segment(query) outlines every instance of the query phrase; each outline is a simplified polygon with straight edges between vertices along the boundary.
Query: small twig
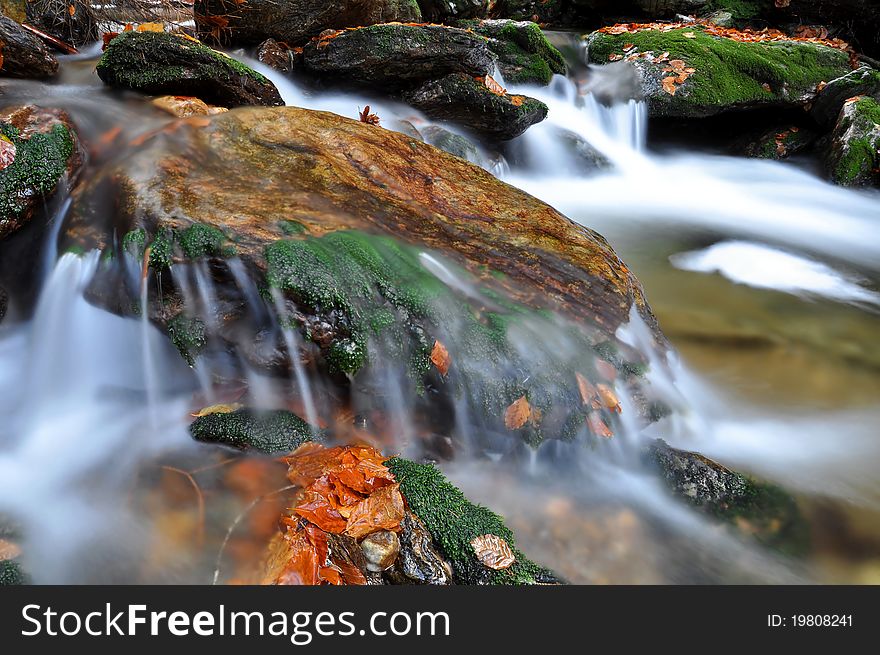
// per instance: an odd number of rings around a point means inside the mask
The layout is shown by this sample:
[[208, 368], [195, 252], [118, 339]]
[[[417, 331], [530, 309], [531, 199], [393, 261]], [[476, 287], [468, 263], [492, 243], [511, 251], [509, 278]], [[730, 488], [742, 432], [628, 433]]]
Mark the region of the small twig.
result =
[[230, 457], [219, 462], [212, 464], [203, 466], [195, 469], [192, 469], [188, 472], [194, 475], [211, 470], [223, 467], [233, 462], [240, 461], [241, 458], [237, 457]]
[[199, 549], [204, 545], [205, 527], [205, 504], [203, 494], [198, 484], [190, 473], [181, 469], [171, 466], [163, 465], [161, 468], [165, 470], [177, 473], [187, 478], [192, 486], [196, 493], [199, 519], [199, 527], [197, 539]]
[[22, 23], [21, 27], [37, 36], [63, 52], [73, 55], [78, 54], [78, 50], [73, 46], [62, 41], [26, 23]]
[[299, 485], [289, 485], [255, 498], [234, 520], [228, 529], [217, 556], [215, 565], [215, 569], [212, 582], [212, 585], [217, 585], [221, 570], [223, 556], [228, 543], [234, 531], [247, 514], [257, 505], [264, 500], [268, 498], [292, 489], [298, 488]]

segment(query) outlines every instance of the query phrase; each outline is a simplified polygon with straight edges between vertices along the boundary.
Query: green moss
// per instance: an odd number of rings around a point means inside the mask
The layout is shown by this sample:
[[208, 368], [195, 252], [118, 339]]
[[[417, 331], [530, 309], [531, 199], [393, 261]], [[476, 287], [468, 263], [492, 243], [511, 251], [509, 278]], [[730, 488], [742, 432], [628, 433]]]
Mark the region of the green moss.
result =
[[279, 222], [278, 226], [282, 233], [289, 236], [297, 236], [305, 234], [308, 231], [305, 225], [295, 220], [284, 220]]
[[18, 562], [14, 560], [2, 560], [0, 563], [0, 587], [5, 586], [13, 586], [29, 584], [28, 576], [23, 572]]
[[193, 367], [195, 359], [205, 347], [207, 340], [204, 323], [199, 318], [189, 317], [181, 313], [168, 321], [167, 328], [170, 339], [186, 362]]
[[216, 227], [200, 223], [196, 223], [177, 233], [176, 238], [186, 256], [191, 259], [207, 256], [234, 256], [234, 248], [225, 245], [227, 241], [226, 235]]
[[122, 247], [123, 251], [127, 252], [140, 261], [144, 256], [146, 247], [147, 235], [146, 230], [142, 228], [138, 228], [125, 234], [122, 240]]
[[864, 97], [845, 109], [835, 130], [835, 139], [839, 140], [833, 154], [837, 153], [831, 173], [834, 182], [846, 186], [866, 184], [872, 181], [880, 181], [880, 104], [872, 98]]
[[520, 84], [549, 84], [554, 74], [565, 74], [566, 64], [563, 55], [551, 44], [537, 24], [530, 22], [469, 20], [459, 22], [460, 26], [470, 30], [489, 39], [488, 44], [490, 51], [496, 55], [499, 67], [507, 83]]
[[235, 249], [225, 234], [219, 229], [213, 226], [200, 223], [195, 223], [184, 229], [175, 231], [169, 228], [162, 228], [152, 239], [144, 228], [139, 228], [126, 233], [122, 240], [122, 249], [138, 259], [143, 259], [148, 245], [150, 249], [149, 266], [157, 271], [161, 271], [171, 266], [175, 253], [180, 254], [190, 260], [208, 256], [229, 257], [235, 256]]
[[261, 412], [248, 409], [240, 409], [230, 413], [216, 413], [196, 418], [190, 427], [190, 433], [196, 440], [207, 443], [220, 444], [243, 450], [253, 450], [268, 454], [289, 453], [307, 441], [323, 441], [322, 433], [291, 412], [280, 410]]
[[46, 133], [32, 133], [29, 138], [22, 138], [19, 130], [10, 124], [2, 123], [0, 129], [2, 137], [12, 142], [16, 149], [15, 161], [0, 172], [0, 236], [4, 231], [7, 224], [15, 225], [22, 219], [31, 206], [34, 197], [44, 196], [52, 192], [59, 180], [64, 174], [75, 147], [73, 135], [65, 126], [58, 124]]
[[712, 11], [717, 11], [722, 10], [730, 12], [734, 19], [739, 20], [748, 20], [758, 17], [762, 12], [762, 3], [757, 0], [711, 0], [708, 4], [708, 9]]
[[[559, 581], [551, 571], [532, 562], [515, 547], [514, 535], [499, 516], [487, 508], [471, 503], [459, 489], [450, 483], [435, 466], [394, 458], [385, 463], [399, 481], [401, 491], [411, 509], [425, 524], [443, 555], [451, 562], [456, 581], [465, 584], [530, 584]], [[485, 567], [476, 557], [471, 542], [477, 536], [492, 534], [505, 540], [514, 552], [516, 561], [510, 568], [498, 571]]]
[[[590, 60], [598, 62], [608, 62], [612, 54], [624, 55], [624, 45], [632, 44], [639, 53], [652, 52], [657, 56], [669, 51], [669, 60], [680, 59], [696, 70], [678, 89], [674, 96], [661, 90], [651, 95], [652, 108], [662, 114], [687, 115], [718, 111], [756, 103], [791, 102], [812, 94], [819, 83], [839, 77], [849, 71], [848, 55], [841, 50], [806, 42], [771, 42], [753, 43], [712, 36], [695, 27], [663, 32], [652, 30], [616, 35], [596, 33], [588, 37]], [[663, 76], [663, 64], [656, 65], [658, 75]]]

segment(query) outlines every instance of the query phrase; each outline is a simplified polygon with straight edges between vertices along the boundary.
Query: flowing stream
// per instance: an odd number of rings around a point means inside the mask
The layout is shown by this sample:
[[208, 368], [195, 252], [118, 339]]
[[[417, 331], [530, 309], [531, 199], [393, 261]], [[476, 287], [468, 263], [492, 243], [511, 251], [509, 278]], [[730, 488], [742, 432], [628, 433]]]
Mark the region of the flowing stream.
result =
[[[568, 476], [547, 475], [555, 444], [531, 454], [517, 471], [461, 459], [444, 470], [473, 498], [505, 515], [525, 552], [577, 583], [689, 582], [880, 582], [880, 401], [880, 230], [880, 194], [831, 187], [799, 162], [777, 163], [676, 149], [650, 150], [646, 106], [633, 100], [603, 107], [589, 92], [590, 86], [558, 76], [548, 88], [515, 88], [548, 103], [549, 117], [498, 153], [474, 147], [470, 159], [605, 236], [640, 279], [674, 352], [659, 355], [647, 344], [646, 329], [636, 316], [619, 335], [652, 359], [651, 385], [675, 411], [642, 433], [634, 424], [620, 438], [620, 458], [569, 463]], [[119, 318], [88, 303], [83, 291], [102, 265], [100, 253], [56, 255], [57, 236], [69, 204], [63, 200], [44, 236], [45, 281], [32, 317], [0, 323], [0, 513], [12, 518], [24, 536], [24, 561], [38, 582], [151, 581], [209, 582], [218, 540], [245, 503], [223, 475], [225, 460], [192, 443], [186, 429], [192, 407], [226, 399], [210, 381], [223, 362], [202, 362], [189, 370], [167, 340], [145, 320]], [[805, 561], [787, 560], [721, 530], [667, 494], [656, 480], [629, 464], [627, 450], [646, 436], [660, 436], [676, 447], [699, 451], [729, 466], [781, 484], [795, 493], [812, 529], [815, 552]], [[94, 52], [65, 60], [59, 83], [9, 82], [5, 102], [27, 101], [67, 108], [88, 141], [117, 126], [132, 138], [170, 121], [140, 100], [107, 92], [94, 73]], [[277, 84], [287, 104], [352, 116], [367, 103], [389, 129], [424, 128], [431, 123], [408, 107], [368, 96], [308, 89], [248, 60]], [[287, 383], [302, 415], [316, 420], [323, 394], [296, 363]], [[179, 277], [192, 281], [186, 302], [193, 312], [214, 302], [205, 272], [196, 268]], [[463, 294], [477, 293], [429, 253], [422, 255], [423, 267]], [[247, 386], [252, 404], [272, 407], [278, 386], [254, 373]], [[405, 434], [409, 401], [388, 376], [388, 406]], [[234, 259], [229, 269], [256, 312], [269, 311]], [[139, 263], [131, 261], [129, 284], [140, 287]], [[300, 337], [285, 329], [289, 343]], [[466, 437], [467, 421], [456, 427]]]

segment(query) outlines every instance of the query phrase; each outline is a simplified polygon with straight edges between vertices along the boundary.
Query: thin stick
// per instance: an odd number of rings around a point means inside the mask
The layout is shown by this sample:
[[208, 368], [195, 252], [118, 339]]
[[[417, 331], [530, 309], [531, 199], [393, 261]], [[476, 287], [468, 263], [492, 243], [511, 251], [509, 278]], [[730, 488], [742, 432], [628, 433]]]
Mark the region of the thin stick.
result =
[[239, 461], [242, 459], [238, 457], [230, 457], [219, 462], [192, 469], [189, 472], [194, 475], [207, 471], [223, 467], [233, 462]]
[[228, 543], [233, 533], [239, 524], [250, 511], [263, 500], [288, 490], [294, 489], [299, 487], [299, 485], [289, 485], [255, 498], [235, 519], [228, 529], [217, 556], [215, 565], [215, 569], [212, 582], [215, 586], [218, 582], [221, 570], [223, 556]]
[[78, 50], [73, 46], [62, 41], [28, 24], [24, 23], [20, 25], [26, 30], [29, 31], [58, 49], [70, 55], [78, 54]]
[[205, 529], [205, 504], [203, 494], [199, 486], [191, 474], [181, 469], [171, 466], [163, 465], [161, 468], [165, 470], [177, 473], [187, 478], [192, 486], [196, 493], [199, 519], [199, 527], [197, 539], [199, 549], [204, 545]]

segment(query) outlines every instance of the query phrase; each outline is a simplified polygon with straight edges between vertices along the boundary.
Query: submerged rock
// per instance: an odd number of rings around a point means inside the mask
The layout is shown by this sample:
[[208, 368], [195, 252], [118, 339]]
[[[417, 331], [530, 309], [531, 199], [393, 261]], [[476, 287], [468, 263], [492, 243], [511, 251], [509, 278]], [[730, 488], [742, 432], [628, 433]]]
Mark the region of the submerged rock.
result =
[[226, 108], [209, 105], [201, 100], [197, 98], [189, 96], [161, 96], [152, 100], [151, 103], [158, 108], [174, 116], [181, 118], [187, 118], [192, 116], [207, 115], [211, 115], [227, 111]]
[[837, 121], [844, 104], [848, 99], [858, 96], [870, 96], [876, 99], [880, 98], [880, 71], [867, 66], [863, 66], [829, 82], [822, 90], [812, 104], [810, 115], [818, 124], [827, 129], [831, 129]]
[[63, 42], [75, 46], [80, 46], [95, 42], [99, 39], [98, 19], [91, 4], [82, 0], [27, 0], [27, 22]]
[[792, 555], [802, 555], [809, 548], [809, 529], [793, 498], [781, 488], [756, 481], [729, 469], [697, 453], [674, 449], [658, 438], [646, 450], [646, 460], [656, 467], [673, 493], [710, 515], [731, 523], [740, 530], [755, 537], [765, 544]]
[[247, 105], [262, 105], [275, 106], [284, 104], [276, 88], [267, 78], [232, 58], [185, 37], [161, 32], [145, 32], [129, 31], [119, 35], [110, 42], [97, 66], [97, 74], [107, 85], [154, 95], [178, 95], [195, 96], [206, 102], [228, 107]]
[[833, 182], [846, 186], [864, 186], [871, 185], [880, 186], [880, 103], [871, 97], [854, 97], [845, 102], [831, 137], [831, 146], [826, 162], [828, 172]]
[[0, 138], [4, 164], [0, 172], [0, 240], [14, 233], [30, 220], [37, 208], [53, 195], [59, 183], [65, 175], [70, 178], [79, 170], [82, 160], [76, 133], [66, 113], [60, 110], [38, 108], [34, 106], [7, 107], [0, 114]]
[[408, 25], [393, 23], [332, 32], [311, 41], [303, 47], [302, 69], [324, 79], [332, 79], [352, 84], [376, 86], [392, 90], [399, 90], [420, 82], [459, 72], [474, 76], [488, 75], [493, 66], [493, 59], [485, 38], [464, 30], [438, 25]]
[[30, 79], [44, 79], [54, 76], [58, 69], [58, 61], [39, 38], [23, 29], [18, 23], [0, 13], [0, 72], [0, 76]]
[[289, 453], [307, 441], [317, 440], [320, 436], [316, 429], [291, 412], [280, 410], [262, 412], [248, 409], [240, 409], [232, 412], [213, 413], [198, 417], [190, 426], [190, 432], [197, 441], [228, 446], [242, 450], [248, 450], [271, 454]]
[[522, 134], [530, 127], [546, 118], [548, 108], [543, 102], [527, 96], [510, 94], [489, 88], [483, 79], [459, 73], [429, 82], [403, 95], [404, 100], [434, 119], [451, 121], [465, 126], [484, 137], [497, 140], [509, 140]]
[[549, 84], [554, 74], [566, 74], [566, 64], [563, 56], [547, 39], [538, 25], [532, 22], [518, 22], [510, 20], [462, 21], [459, 25], [488, 38], [489, 49], [497, 57], [497, 64], [505, 82], [511, 84], [532, 84], [545, 85]]
[[203, 40], [224, 45], [254, 45], [270, 38], [293, 45], [299, 45], [326, 30], [370, 25], [397, 21], [402, 22], [420, 22], [422, 17], [417, 0], [339, 0], [331, 3], [308, 0], [247, 0], [243, 3], [233, 0], [194, 0], [194, 17], [199, 36]]
[[481, 157], [477, 146], [468, 138], [436, 125], [430, 125], [422, 130], [421, 134], [425, 142], [458, 157], [474, 163], [479, 163]]
[[743, 42], [707, 34], [696, 25], [692, 28], [680, 28], [667, 31], [647, 30], [617, 34], [595, 32], [585, 38], [590, 62], [630, 61], [639, 72], [652, 116], [675, 118], [698, 118], [731, 111], [775, 107], [781, 108], [802, 107], [815, 98], [822, 84], [846, 74], [849, 70], [849, 55], [842, 50], [809, 42], [782, 41], [764, 42]]

